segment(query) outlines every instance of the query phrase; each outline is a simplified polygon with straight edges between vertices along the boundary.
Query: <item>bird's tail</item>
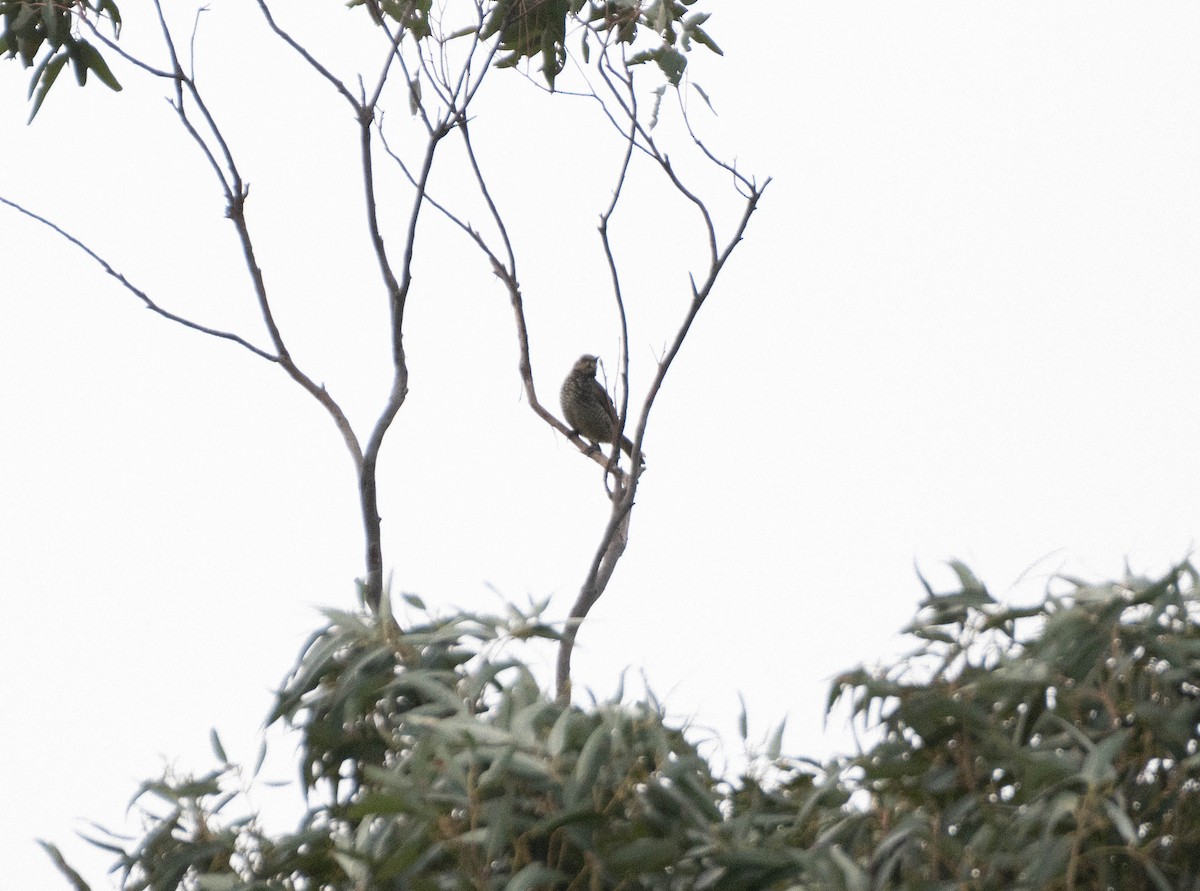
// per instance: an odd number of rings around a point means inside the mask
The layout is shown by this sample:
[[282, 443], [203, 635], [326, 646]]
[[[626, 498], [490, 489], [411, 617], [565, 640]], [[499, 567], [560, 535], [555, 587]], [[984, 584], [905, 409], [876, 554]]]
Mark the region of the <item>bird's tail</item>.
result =
[[[632, 460], [633, 445], [630, 439], [622, 435], [621, 448]], [[643, 466], [645, 463], [645, 456], [644, 452], [641, 456], [641, 462]]]

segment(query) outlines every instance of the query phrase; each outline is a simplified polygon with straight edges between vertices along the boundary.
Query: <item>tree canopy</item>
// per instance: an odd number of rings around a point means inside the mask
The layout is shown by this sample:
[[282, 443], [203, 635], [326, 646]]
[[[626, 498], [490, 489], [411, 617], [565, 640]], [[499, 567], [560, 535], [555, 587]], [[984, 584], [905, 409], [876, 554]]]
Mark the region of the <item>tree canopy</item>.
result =
[[721, 889], [1170, 889], [1192, 887], [1200, 878], [1200, 635], [1197, 572], [1185, 563], [1159, 579], [1129, 578], [1102, 584], [1060, 579], [1043, 602], [1026, 608], [999, 604], [965, 566], [954, 564], [960, 585], [944, 593], [931, 589], [906, 634], [916, 648], [894, 664], [854, 669], [834, 679], [828, 705], [847, 706], [866, 743], [860, 753], [820, 763], [782, 751], [782, 724], [738, 777], [726, 777], [702, 753], [707, 740], [669, 722], [654, 695], [566, 706], [543, 691], [528, 664], [528, 647], [559, 633], [541, 620], [543, 604], [497, 616], [438, 612], [408, 595], [403, 632], [389, 612], [331, 612], [281, 686], [269, 721], [285, 723], [300, 741], [299, 780], [311, 805], [292, 832], [268, 832], [248, 801], [254, 775], [231, 763], [214, 732], [216, 766], [200, 776], [165, 776], [144, 785], [137, 801], [149, 828], [140, 840], [96, 839], [114, 852], [127, 889], [286, 889]]

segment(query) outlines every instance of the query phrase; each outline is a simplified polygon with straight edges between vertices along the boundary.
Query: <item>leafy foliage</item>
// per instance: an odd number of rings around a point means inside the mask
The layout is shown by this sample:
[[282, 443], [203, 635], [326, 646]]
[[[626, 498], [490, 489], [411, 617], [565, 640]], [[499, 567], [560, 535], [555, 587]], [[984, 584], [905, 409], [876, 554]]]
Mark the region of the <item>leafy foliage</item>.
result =
[[128, 888], [532, 889], [537, 888], [762, 888], [799, 854], [763, 850], [754, 819], [724, 819], [723, 808], [730, 805], [704, 760], [680, 730], [666, 726], [656, 703], [605, 702], [587, 710], [557, 704], [542, 693], [525, 664], [504, 652], [522, 641], [557, 636], [534, 611], [499, 617], [460, 614], [439, 620], [428, 617], [403, 633], [385, 617], [330, 612], [330, 624], [313, 637], [280, 692], [272, 719], [286, 722], [301, 735], [301, 783], [310, 799], [319, 799], [295, 832], [271, 838], [251, 816], [226, 821], [221, 812], [237, 799], [237, 769], [228, 763], [201, 778], [165, 778], [146, 784], [139, 799], [165, 801], [168, 811], [152, 813], [148, 834], [119, 860]]
[[558, 705], [541, 691], [519, 650], [535, 640], [556, 637], [535, 608], [498, 617], [463, 613], [435, 619], [412, 597], [418, 620], [402, 633], [389, 615], [331, 612], [279, 692], [273, 717], [300, 735], [300, 779], [311, 806], [294, 832], [271, 836], [252, 814], [226, 818], [241, 776], [213, 735], [220, 767], [199, 778], [166, 778], [145, 784], [139, 799], [149, 819], [147, 833], [129, 849], [109, 842], [131, 889], [719, 889], [1160, 889], [1194, 887], [1200, 880], [1200, 632], [1195, 571], [1185, 563], [1161, 579], [1089, 585], [1077, 581], [1033, 608], [999, 605], [966, 567], [956, 563], [958, 590], [929, 594], [908, 633], [920, 643], [913, 653], [886, 669], [856, 669], [835, 679], [829, 703], [844, 702], [874, 741], [862, 754], [826, 765], [778, 756], [780, 732], [736, 782], [722, 782], [682, 731], [667, 724], [657, 703], [610, 700], [585, 708]]
[[943, 595], [929, 591], [920, 619], [907, 629], [923, 643], [908, 659], [886, 670], [849, 672], [836, 681], [830, 698], [847, 700], [864, 724], [878, 716], [883, 738], [848, 765], [857, 787], [870, 795], [870, 807], [839, 830], [840, 839], [869, 868], [876, 888], [1185, 888], [1200, 883], [1200, 633], [1195, 570], [1185, 563], [1158, 581], [1133, 578], [1100, 586], [1073, 581], [1069, 590], [1032, 609], [1005, 608], [962, 564], [954, 564], [961, 588]]
[[[0, 15], [3, 19], [3, 30], [0, 34], [0, 57], [19, 58], [24, 68], [35, 67], [31, 80], [29, 92], [33, 102], [30, 119], [36, 115], [44, 100], [66, 63], [70, 60], [79, 84], [85, 85], [90, 71], [111, 89], [118, 91], [122, 88], [102, 56], [90, 42], [76, 34], [75, 19], [89, 23], [91, 14], [109, 18], [115, 36], [120, 31], [121, 15], [114, 0], [65, 0], [56, 3], [44, 0], [0, 0]], [[47, 51], [37, 60], [43, 48]]]
[[[595, 37], [621, 45], [633, 45], [640, 31], [655, 35], [658, 44], [630, 55], [629, 64], [655, 63], [674, 86], [679, 84], [687, 65], [686, 53], [697, 43], [721, 55], [721, 49], [702, 27], [711, 14], [687, 12], [698, 0], [496, 0], [479, 4], [481, 18], [478, 30], [469, 27], [463, 34], [476, 32], [482, 41], [498, 40], [497, 67], [509, 67], [540, 57], [541, 71], [551, 89], [568, 60], [567, 35], [572, 20], [579, 26], [581, 58], [586, 65], [590, 57], [590, 39]], [[83, 28], [95, 30], [94, 18], [108, 18], [116, 38], [123, 20], [115, 0], [0, 0], [4, 28], [0, 35], [0, 57], [19, 58], [25, 68], [36, 66], [30, 83], [33, 119], [67, 61], [72, 63], [79, 85], [85, 85], [89, 70], [114, 91], [122, 87], [95, 46], [77, 33]], [[394, 23], [403, 34], [419, 42], [435, 37], [431, 24], [432, 0], [348, 0], [347, 7], [365, 7], [375, 24]], [[47, 51], [38, 61], [38, 54], [44, 47]]]

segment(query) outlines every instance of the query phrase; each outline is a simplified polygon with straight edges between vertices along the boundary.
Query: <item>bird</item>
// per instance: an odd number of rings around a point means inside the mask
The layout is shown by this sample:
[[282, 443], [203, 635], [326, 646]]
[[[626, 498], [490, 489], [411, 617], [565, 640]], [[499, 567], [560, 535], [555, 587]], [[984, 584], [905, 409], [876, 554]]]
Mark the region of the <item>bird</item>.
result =
[[[574, 365], [562, 384], [560, 392], [560, 401], [565, 418], [574, 431], [595, 444], [612, 443], [618, 424], [618, 415], [614, 405], [606, 390], [595, 378], [598, 360], [595, 355], [583, 354]], [[620, 448], [632, 457], [633, 445], [628, 437], [621, 436]]]

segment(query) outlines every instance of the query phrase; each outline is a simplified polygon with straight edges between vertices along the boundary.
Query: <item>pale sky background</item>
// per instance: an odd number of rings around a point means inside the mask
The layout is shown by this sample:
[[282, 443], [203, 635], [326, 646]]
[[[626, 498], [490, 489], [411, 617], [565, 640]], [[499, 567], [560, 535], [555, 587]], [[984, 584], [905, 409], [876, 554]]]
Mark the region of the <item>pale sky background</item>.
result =
[[[579, 636], [576, 688], [611, 694], [625, 666], [644, 673], [675, 716], [721, 734], [731, 759], [740, 690], [757, 739], [787, 715], [786, 751], [821, 757], [852, 745], [841, 721], [822, 728], [823, 699], [834, 674], [893, 654], [921, 595], [913, 563], [947, 586], [946, 558], [961, 557], [1002, 597], [1030, 601], [1059, 570], [1107, 579], [1124, 566], [1155, 574], [1190, 553], [1200, 529], [1196, 334], [1200, 327], [1200, 5], [1175, 3], [710, 3], [723, 59], [693, 53], [693, 75], [713, 100], [716, 118], [692, 98], [694, 120], [713, 148], [773, 184], [671, 373], [646, 434], [649, 459], [624, 561]], [[328, 417], [274, 365], [155, 317], [67, 243], [0, 207], [0, 594], [7, 620], [0, 656], [1, 757], [8, 774], [0, 852], [7, 887], [65, 888], [31, 839], [54, 839], [99, 889], [109, 859], [73, 836], [91, 820], [119, 829], [136, 784], [163, 769], [208, 770], [208, 728], [219, 728], [232, 758], [252, 759], [270, 697], [325, 605], [350, 607], [362, 549], [351, 464]], [[554, 617], [569, 609], [608, 514], [597, 468], [540, 423], [521, 398], [509, 303], [480, 256], [432, 214], [421, 240], [407, 323], [412, 392], [384, 448], [379, 488], [393, 586], [440, 606], [497, 609], [500, 599], [552, 596]], [[249, 214], [280, 322], [295, 358], [366, 426], [388, 386], [384, 296], [365, 244], [352, 123], [342, 101], [271, 40], [250, 5], [214, 0], [197, 39], [200, 79], [252, 186]], [[34, 125], [25, 128], [27, 71], [0, 65], [0, 193], [46, 214], [88, 242], [168, 308], [265, 342], [216, 183], [162, 100], [166, 88], [114, 63], [126, 91], [75, 87], [65, 72]], [[515, 231], [540, 395], [557, 410], [557, 385], [580, 352], [597, 352], [616, 368], [616, 328], [595, 228], [621, 149], [582, 101], [541, 95], [516, 77], [496, 77], [472, 128]], [[614, 224], [629, 258], [633, 386], [639, 395], [686, 299], [686, 265], [698, 257], [695, 227], [656, 183], [639, 176]], [[340, 3], [279, 4], [278, 15], [349, 76], [354, 58], [378, 66]], [[160, 59], [151, 22], [127, 3], [127, 44]], [[272, 777], [293, 777], [284, 742]], [[725, 234], [737, 209], [721, 198]], [[455, 173], [434, 186], [453, 196]], [[397, 253], [398, 214], [387, 232]]]

